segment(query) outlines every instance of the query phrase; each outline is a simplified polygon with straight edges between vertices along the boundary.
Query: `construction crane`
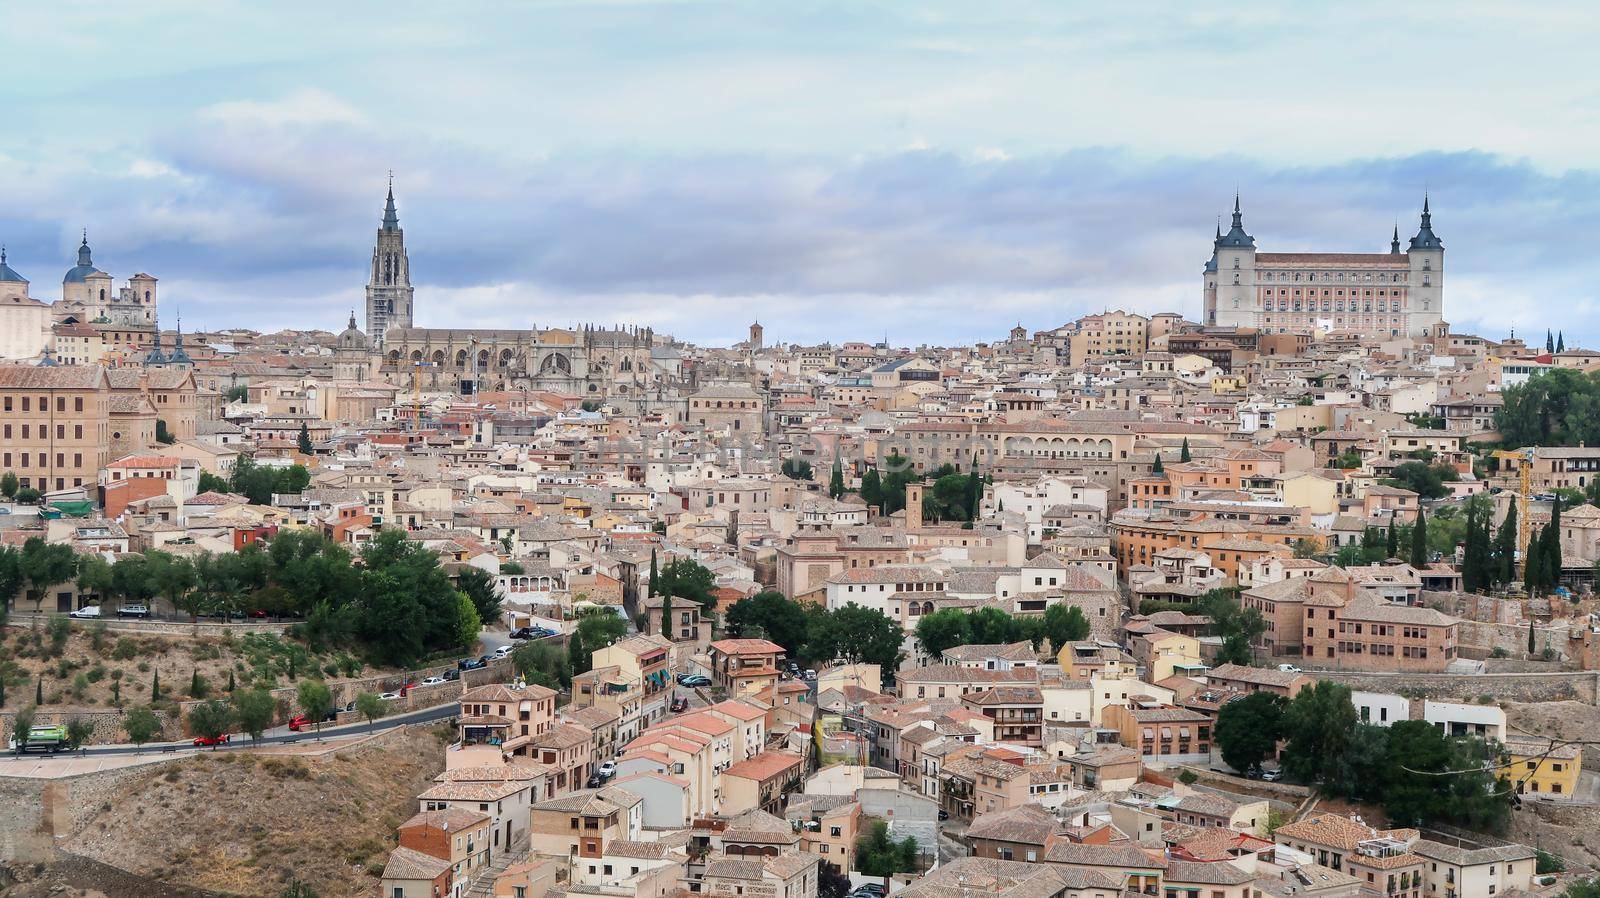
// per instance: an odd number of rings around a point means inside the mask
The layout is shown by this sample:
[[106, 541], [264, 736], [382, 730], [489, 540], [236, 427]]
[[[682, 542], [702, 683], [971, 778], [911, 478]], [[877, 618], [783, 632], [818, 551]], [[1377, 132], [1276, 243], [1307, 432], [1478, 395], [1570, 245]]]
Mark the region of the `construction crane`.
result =
[[1517, 547], [1519, 551], [1526, 551], [1530, 537], [1529, 500], [1531, 493], [1531, 477], [1533, 457], [1533, 448], [1526, 448], [1517, 450], [1496, 450], [1491, 454], [1498, 462], [1514, 462], [1518, 465], [1519, 481], [1517, 497], [1518, 522]]

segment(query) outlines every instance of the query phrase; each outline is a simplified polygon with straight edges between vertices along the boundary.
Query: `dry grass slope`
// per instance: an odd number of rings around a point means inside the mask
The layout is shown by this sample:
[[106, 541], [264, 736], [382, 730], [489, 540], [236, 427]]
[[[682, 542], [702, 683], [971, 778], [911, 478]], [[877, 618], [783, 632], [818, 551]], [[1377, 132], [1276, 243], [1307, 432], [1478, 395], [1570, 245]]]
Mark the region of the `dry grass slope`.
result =
[[166, 881], [232, 894], [276, 896], [294, 878], [310, 883], [322, 898], [370, 896], [394, 839], [395, 827], [417, 809], [414, 798], [442, 768], [442, 743], [433, 730], [405, 728], [382, 735], [370, 743], [321, 757], [276, 756], [218, 752], [151, 768], [148, 775], [128, 781], [117, 796], [93, 813], [83, 830], [66, 844], [66, 850], [127, 870]]

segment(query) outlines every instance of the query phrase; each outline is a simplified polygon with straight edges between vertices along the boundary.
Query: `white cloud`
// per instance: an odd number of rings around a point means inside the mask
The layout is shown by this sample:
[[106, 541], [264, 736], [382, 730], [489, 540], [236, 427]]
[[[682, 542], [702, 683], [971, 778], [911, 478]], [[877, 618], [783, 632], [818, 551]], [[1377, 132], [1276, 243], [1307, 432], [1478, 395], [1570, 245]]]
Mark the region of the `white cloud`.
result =
[[363, 114], [356, 107], [321, 89], [307, 87], [301, 88], [274, 100], [236, 100], [217, 103], [200, 110], [203, 117], [226, 123], [275, 126], [294, 125], [355, 124], [364, 120]]

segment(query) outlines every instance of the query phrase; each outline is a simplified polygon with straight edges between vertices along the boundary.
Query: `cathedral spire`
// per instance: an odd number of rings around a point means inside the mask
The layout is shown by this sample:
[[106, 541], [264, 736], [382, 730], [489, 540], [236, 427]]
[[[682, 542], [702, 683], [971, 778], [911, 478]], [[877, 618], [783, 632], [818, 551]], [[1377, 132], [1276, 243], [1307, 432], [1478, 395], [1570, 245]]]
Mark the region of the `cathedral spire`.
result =
[[397, 230], [399, 226], [396, 208], [393, 193], [393, 175], [392, 170], [389, 174], [389, 182], [384, 216], [382, 222], [382, 229], [387, 230]]
[[1434, 233], [1431, 226], [1431, 212], [1429, 206], [1429, 197], [1425, 191], [1424, 205], [1421, 215], [1419, 231], [1410, 241], [1409, 247], [1413, 250], [1444, 250], [1442, 242]]
[[1400, 254], [1400, 240], [1398, 234], [1398, 224], [1396, 221], [1394, 228], [1391, 244], [1391, 254]]

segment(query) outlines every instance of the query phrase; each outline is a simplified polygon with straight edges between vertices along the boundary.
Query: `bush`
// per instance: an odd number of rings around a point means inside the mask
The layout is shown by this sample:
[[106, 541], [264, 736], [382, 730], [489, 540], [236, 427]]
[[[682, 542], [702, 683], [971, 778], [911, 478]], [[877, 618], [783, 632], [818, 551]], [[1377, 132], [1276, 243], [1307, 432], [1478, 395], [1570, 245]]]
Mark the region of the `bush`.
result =
[[1186, 785], [1191, 785], [1199, 779], [1198, 775], [1186, 768], [1179, 773], [1177, 780]]
[[1557, 873], [1564, 872], [1566, 868], [1564, 860], [1560, 857], [1540, 849], [1536, 849], [1536, 873], [1541, 874]]
[[135, 641], [126, 637], [121, 637], [117, 641], [112, 651], [112, 659], [120, 661], [132, 660], [140, 654], [140, 648]]

